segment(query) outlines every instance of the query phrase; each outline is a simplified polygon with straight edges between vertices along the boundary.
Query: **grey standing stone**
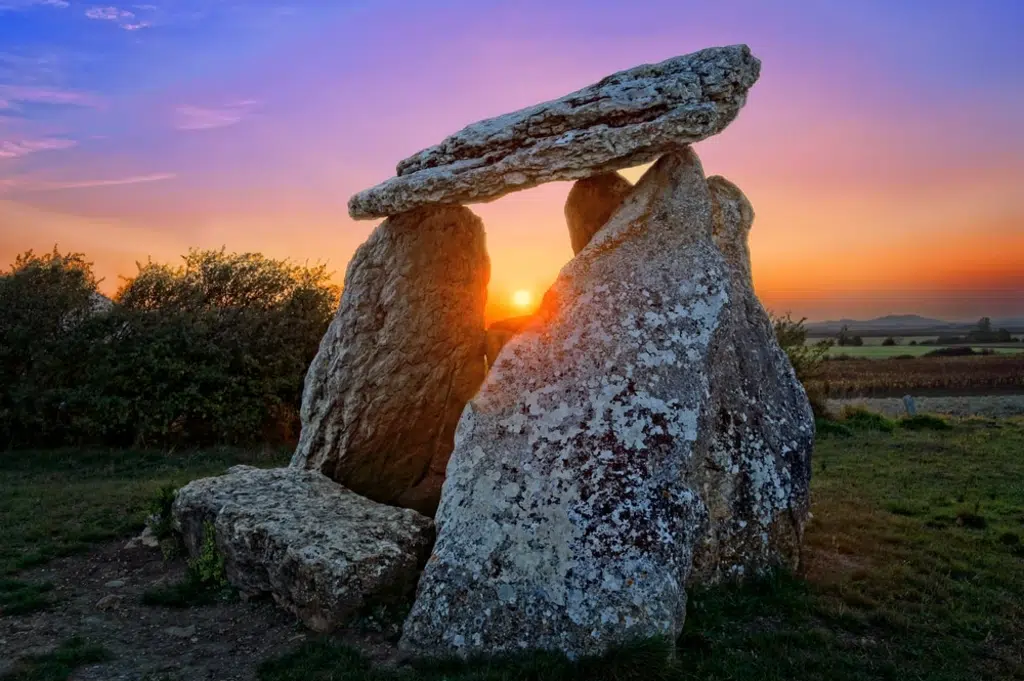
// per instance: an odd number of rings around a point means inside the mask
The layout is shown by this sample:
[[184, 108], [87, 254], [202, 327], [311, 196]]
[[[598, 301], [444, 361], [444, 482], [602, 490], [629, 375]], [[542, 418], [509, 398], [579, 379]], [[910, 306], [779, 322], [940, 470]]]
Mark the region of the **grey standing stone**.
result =
[[413, 511], [378, 504], [349, 491], [319, 473], [292, 468], [269, 469], [235, 466], [222, 476], [193, 481], [180, 490], [173, 504], [174, 521], [191, 556], [202, 553], [207, 524], [213, 526], [216, 548], [223, 558], [227, 580], [245, 595], [271, 594], [276, 602], [316, 631], [328, 631], [346, 623], [363, 608], [375, 604], [400, 602], [414, 589], [420, 566], [429, 553], [434, 533], [432, 520]]
[[433, 147], [424, 150], [398, 164], [396, 177], [350, 198], [349, 211], [352, 218], [363, 219], [393, 215], [424, 205], [486, 202], [512, 192], [556, 180], [575, 180], [650, 162], [664, 154], [719, 133], [733, 121], [745, 103], [747, 92], [760, 76], [760, 62], [745, 45], [712, 48], [612, 74], [597, 83], [558, 99], [472, 124]]
[[597, 175], [577, 181], [569, 193], [565, 204], [564, 211], [574, 254], [578, 254], [590, 241], [595, 233], [602, 228], [632, 190], [632, 184], [619, 174], [614, 172]]
[[707, 512], [686, 472], [710, 441], [704, 405], [714, 385], [713, 344], [729, 301], [726, 263], [712, 240], [712, 205], [698, 158], [689, 149], [663, 157], [638, 183], [633, 193], [586, 249], [564, 267], [533, 321], [509, 341], [460, 422], [437, 519], [439, 538], [420, 582], [417, 599], [404, 628], [401, 646], [409, 654], [425, 656], [496, 654], [530, 648], [556, 650], [572, 656], [600, 653], [619, 644], [658, 635], [673, 640], [682, 630], [693, 547], [705, 533]]
[[770, 319], [754, 293], [747, 236], [755, 219], [752, 206], [737, 186], [718, 176], [708, 179], [714, 213], [714, 239], [727, 264], [729, 305], [724, 309], [709, 356], [716, 380], [704, 408], [713, 430], [706, 449], [696, 459], [691, 478], [708, 510], [708, 530], [696, 548], [691, 583], [709, 584], [778, 567], [799, 568], [803, 533], [809, 511], [809, 488], [815, 423], [807, 396], [786, 355], [777, 342]]
[[906, 412], [909, 417], [913, 417], [917, 415], [917, 411], [916, 404], [914, 399], [911, 395], [907, 395], [903, 397], [903, 402]]
[[302, 431], [291, 466], [317, 470], [355, 492], [379, 502], [407, 506], [431, 516], [436, 508], [457, 423], [463, 408], [482, 383], [486, 369], [484, 312], [489, 266], [482, 223], [469, 209], [455, 206], [435, 206], [392, 217], [382, 223], [354, 255], [348, 267], [340, 307], [307, 374], [301, 409]]

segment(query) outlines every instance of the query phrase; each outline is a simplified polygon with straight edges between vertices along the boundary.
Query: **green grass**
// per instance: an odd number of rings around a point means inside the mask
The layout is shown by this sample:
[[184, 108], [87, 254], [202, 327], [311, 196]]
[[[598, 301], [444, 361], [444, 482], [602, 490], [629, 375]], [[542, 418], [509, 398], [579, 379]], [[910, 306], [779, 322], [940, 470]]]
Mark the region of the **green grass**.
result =
[[[972, 419], [940, 423], [926, 419], [880, 420], [869, 414], [856, 414], [836, 428], [844, 438], [821, 433], [814, 457], [812, 520], [806, 530], [804, 575], [777, 574], [745, 585], [692, 590], [685, 630], [677, 643], [676, 663], [662, 665], [667, 643], [654, 641], [598, 659], [571, 663], [553, 655], [527, 654], [515, 659], [418, 667], [382, 668], [360, 653], [330, 640], [318, 640], [260, 666], [262, 681], [309, 679], [316, 681], [485, 681], [597, 679], [746, 680], [836, 680], [913, 679], [919, 681], [973, 681], [977, 679], [1024, 679], [1024, 510], [1024, 419]], [[7, 570], [18, 564], [18, 553], [28, 547], [41, 547], [36, 560], [76, 548], [86, 542], [139, 528], [147, 504], [162, 486], [213, 473], [240, 462], [283, 463], [285, 456], [261, 458], [238, 452], [215, 451], [173, 455], [110, 452], [1, 455], [0, 542]], [[22, 679], [67, 678], [63, 676], [18, 676]]]
[[90, 644], [82, 638], [75, 637], [63, 643], [51, 653], [22, 660], [13, 673], [0, 677], [1, 681], [66, 681], [77, 668], [106, 661], [111, 658], [111, 654], [100, 646]]
[[195, 478], [218, 474], [234, 464], [281, 465], [287, 461], [287, 453], [279, 450], [266, 451], [225, 449], [168, 453], [145, 451], [65, 449], [61, 450], [0, 452], [0, 566], [0, 578], [56, 557], [83, 550], [95, 542], [125, 536], [142, 529], [149, 504], [163, 486], [179, 486]]
[[666, 662], [673, 648], [669, 642], [658, 640], [644, 641], [601, 657], [570, 661], [558, 654], [537, 652], [506, 658], [464, 661], [454, 660], [424, 663], [398, 668], [376, 668], [363, 654], [351, 647], [326, 640], [308, 642], [294, 652], [264, 663], [259, 667], [259, 680], [264, 681], [511, 681], [521, 680], [542, 681], [671, 681], [679, 677], [681, 668]]
[[806, 576], [779, 574], [741, 586], [692, 590], [686, 624], [673, 665], [662, 665], [654, 647], [642, 662], [620, 653], [581, 669], [549, 655], [527, 655], [517, 661], [432, 669], [380, 669], [353, 649], [326, 641], [311, 643], [288, 656], [263, 664], [261, 680], [404, 681], [412, 679], [478, 681], [661, 678], [683, 681], [798, 681], [803, 679], [957, 681], [1024, 678], [1024, 544], [1024, 420], [975, 420], [953, 423], [950, 429], [908, 428], [895, 421], [891, 430], [860, 426], [872, 420], [862, 414], [845, 437], [823, 437], [817, 444], [814, 463], [812, 520], [806, 534]]
[[0, 617], [24, 615], [48, 608], [53, 603], [47, 594], [53, 589], [51, 583], [32, 583], [6, 578], [0, 578]]

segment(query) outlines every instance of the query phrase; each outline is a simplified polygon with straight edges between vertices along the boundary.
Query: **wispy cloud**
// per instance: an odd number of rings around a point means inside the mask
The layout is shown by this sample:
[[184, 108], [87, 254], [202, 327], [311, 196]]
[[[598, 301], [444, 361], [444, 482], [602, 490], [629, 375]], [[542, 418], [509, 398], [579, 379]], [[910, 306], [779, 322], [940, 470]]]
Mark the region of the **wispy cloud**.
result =
[[18, 158], [39, 152], [71, 148], [78, 144], [75, 140], [56, 138], [42, 138], [38, 139], [0, 140], [0, 159], [9, 159]]
[[[150, 21], [137, 19], [135, 12], [114, 6], [97, 6], [89, 8], [85, 12], [85, 16], [91, 19], [105, 21], [117, 22], [120, 28], [130, 31], [135, 31], [149, 27], [153, 24]], [[149, 5], [135, 5], [136, 9], [150, 10], [156, 7]]]
[[116, 178], [58, 182], [50, 182], [21, 178], [14, 178], [0, 179], [0, 191], [35, 192], [106, 187], [139, 184], [171, 180], [177, 177], [177, 173], [153, 173]]
[[67, 8], [69, 4], [68, 0], [0, 0], [0, 12], [9, 11], [25, 10], [37, 6], [45, 6], [57, 8]]
[[93, 7], [85, 11], [85, 16], [91, 19], [113, 21], [119, 21], [123, 19], [130, 19], [134, 17], [134, 13], [111, 6], [105, 7]]
[[7, 102], [7, 107], [0, 105], [0, 108], [14, 108], [14, 104], [20, 102], [66, 105], [99, 108], [102, 104], [101, 100], [93, 95], [77, 91], [55, 88], [20, 85], [6, 85], [0, 84], [0, 102]]
[[177, 107], [175, 127], [180, 130], [201, 130], [225, 127], [235, 125], [251, 115], [261, 103], [259, 100], [240, 100], [217, 107], [205, 107], [186, 105]]

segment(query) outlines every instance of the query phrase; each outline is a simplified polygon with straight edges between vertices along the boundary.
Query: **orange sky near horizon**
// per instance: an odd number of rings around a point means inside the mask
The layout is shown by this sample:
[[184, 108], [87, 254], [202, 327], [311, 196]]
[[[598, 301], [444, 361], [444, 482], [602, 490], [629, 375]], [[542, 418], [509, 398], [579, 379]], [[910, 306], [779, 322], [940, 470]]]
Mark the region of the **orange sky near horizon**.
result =
[[[251, 251], [299, 262], [326, 261], [340, 284], [346, 263], [377, 223], [347, 218], [348, 196], [391, 176], [398, 161], [472, 122], [566, 94], [617, 70], [718, 44], [747, 42], [764, 65], [737, 120], [719, 135], [695, 145], [708, 175], [724, 174], [745, 192], [757, 213], [750, 239], [755, 286], [766, 308], [814, 320], [913, 313], [954, 320], [1024, 317], [1024, 70], [1021, 43], [991, 37], [1009, 31], [1019, 7], [1000, 3], [827, 3], [796, 8], [781, 0], [685, 7], [667, 0], [634, 0], [661, 21], [657, 25], [626, 22], [624, 5], [608, 3], [498, 3], [467, 15], [468, 0], [446, 0], [427, 10], [396, 12], [395, 2], [307, 5], [265, 24], [231, 23], [208, 27], [154, 26], [125, 39], [110, 56], [109, 71], [83, 66], [80, 84], [70, 77], [46, 90], [5, 84], [5, 52], [0, 49], [0, 268], [25, 249], [79, 251], [89, 256], [109, 295], [140, 259], [173, 262], [191, 247]], [[488, 319], [519, 314], [511, 296], [524, 288], [539, 300], [572, 254], [562, 211], [570, 183], [554, 183], [469, 207], [484, 220], [492, 266]], [[49, 63], [34, 79], [52, 78], [56, 67]], [[120, 80], [94, 83], [100, 73], [120, 75]], [[9, 105], [12, 96], [40, 100]], [[643, 169], [622, 171], [633, 182]]]

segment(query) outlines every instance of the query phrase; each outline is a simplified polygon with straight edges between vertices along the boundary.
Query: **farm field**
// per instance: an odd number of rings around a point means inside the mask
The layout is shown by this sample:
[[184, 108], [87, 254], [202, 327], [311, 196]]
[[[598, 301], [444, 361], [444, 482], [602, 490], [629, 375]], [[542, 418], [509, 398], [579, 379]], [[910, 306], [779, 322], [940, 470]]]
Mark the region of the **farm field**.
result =
[[[838, 681], [1024, 679], [1024, 486], [1024, 419], [906, 423], [863, 420], [846, 424], [846, 435], [821, 435], [816, 446], [812, 484], [812, 519], [806, 531], [805, 574], [780, 574], [745, 585], [693, 590], [675, 667], [663, 668], [664, 645], [658, 643], [577, 664], [531, 655], [507, 663], [395, 669], [397, 624], [365, 619], [329, 637], [306, 632], [270, 603], [237, 599], [169, 608], [145, 603], [147, 589], [183, 574], [182, 559], [163, 562], [157, 549], [125, 549], [125, 538], [139, 529], [149, 497], [162, 486], [220, 472], [232, 464], [279, 465], [287, 460], [285, 453], [214, 450], [177, 453], [61, 450], [0, 454], [0, 559], [0, 679], [16, 681], [143, 679], [167, 681], [202, 678], [272, 681], [466, 681], [789, 680], [832, 679]], [[68, 504], [52, 503], [59, 494]]]
[[[935, 350], [952, 346], [912, 346], [908, 345], [888, 346], [866, 344], [862, 346], [834, 346], [828, 349], [828, 357], [839, 357], [844, 356], [856, 358], [875, 359], [885, 359], [907, 355], [919, 357]], [[970, 347], [976, 352], [991, 352], [995, 354], [1024, 354], [1024, 346], [1004, 346], [979, 345]]]
[[955, 357], [924, 357], [909, 359], [857, 359], [831, 360], [824, 362], [821, 377], [809, 382], [811, 387], [819, 389], [830, 398], [857, 397], [897, 397], [908, 393], [916, 395], [955, 395], [1004, 393], [1024, 393], [1024, 353], [983, 356]]

